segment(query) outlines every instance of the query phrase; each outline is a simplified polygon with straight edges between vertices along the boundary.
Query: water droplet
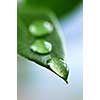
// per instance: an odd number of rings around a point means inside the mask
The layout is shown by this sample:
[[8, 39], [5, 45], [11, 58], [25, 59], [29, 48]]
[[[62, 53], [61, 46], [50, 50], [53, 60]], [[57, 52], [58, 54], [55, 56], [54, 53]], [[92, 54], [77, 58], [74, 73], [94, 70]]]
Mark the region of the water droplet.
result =
[[29, 27], [29, 32], [35, 36], [38, 37], [44, 36], [50, 34], [53, 30], [53, 26], [50, 22], [42, 20], [37, 20], [33, 22]]
[[68, 74], [69, 74], [69, 70], [66, 63], [64, 62], [65, 61], [56, 57], [52, 57], [54, 58], [51, 58], [48, 62], [49, 67], [57, 74], [61, 77], [67, 82]]
[[47, 41], [46, 41], [42, 39], [39, 39], [37, 40], [32, 44], [30, 48], [31, 48], [32, 51], [40, 54], [47, 54], [51, 52], [52, 50], [52, 44]]

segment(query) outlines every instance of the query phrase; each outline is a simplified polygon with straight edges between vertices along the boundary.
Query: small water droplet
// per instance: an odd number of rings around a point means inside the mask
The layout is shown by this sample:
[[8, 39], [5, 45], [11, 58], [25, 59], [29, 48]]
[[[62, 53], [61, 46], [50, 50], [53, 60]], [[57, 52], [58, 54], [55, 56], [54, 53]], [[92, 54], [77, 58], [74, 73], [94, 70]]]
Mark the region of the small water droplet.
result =
[[32, 51], [40, 54], [47, 54], [51, 52], [52, 50], [52, 44], [49, 42], [42, 39], [39, 39], [37, 40], [32, 44], [30, 48], [31, 48]]
[[37, 20], [33, 22], [29, 27], [29, 32], [35, 36], [38, 37], [44, 36], [50, 34], [53, 30], [53, 26], [50, 22], [42, 20]]
[[52, 57], [54, 58], [51, 58], [48, 62], [49, 67], [57, 74], [61, 77], [67, 82], [68, 74], [69, 74], [69, 70], [66, 63], [64, 62], [65, 61], [56, 57]]

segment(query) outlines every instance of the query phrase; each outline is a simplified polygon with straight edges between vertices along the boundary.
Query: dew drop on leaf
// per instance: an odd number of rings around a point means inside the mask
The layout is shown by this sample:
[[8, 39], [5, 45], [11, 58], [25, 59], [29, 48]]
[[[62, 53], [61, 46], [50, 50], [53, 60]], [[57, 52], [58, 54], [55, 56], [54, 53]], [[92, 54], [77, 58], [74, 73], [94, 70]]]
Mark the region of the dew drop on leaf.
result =
[[50, 22], [42, 20], [37, 20], [33, 22], [29, 27], [29, 32], [36, 37], [41, 37], [49, 34], [52, 33], [53, 29], [53, 26]]
[[51, 69], [52, 70], [61, 77], [67, 82], [68, 74], [69, 74], [69, 70], [66, 63], [64, 62], [65, 61], [56, 57], [52, 57], [48, 62], [48, 64]]
[[37, 39], [30, 47], [30, 49], [34, 52], [41, 54], [47, 54], [51, 52], [52, 50], [52, 44], [49, 42], [45, 40], [41, 39]]

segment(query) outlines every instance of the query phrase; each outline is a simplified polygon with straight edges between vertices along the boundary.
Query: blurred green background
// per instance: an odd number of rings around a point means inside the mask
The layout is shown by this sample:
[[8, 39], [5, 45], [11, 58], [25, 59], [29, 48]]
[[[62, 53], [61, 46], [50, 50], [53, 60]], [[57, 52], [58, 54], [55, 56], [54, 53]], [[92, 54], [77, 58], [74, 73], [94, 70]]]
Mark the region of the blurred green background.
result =
[[48, 8], [52, 10], [57, 16], [59, 18], [62, 16], [66, 15], [64, 14], [69, 14], [71, 12], [78, 6], [81, 4], [82, 4], [82, 0], [22, 0], [24, 5], [27, 6], [36, 7], [34, 8], [39, 8], [43, 7], [44, 8]]

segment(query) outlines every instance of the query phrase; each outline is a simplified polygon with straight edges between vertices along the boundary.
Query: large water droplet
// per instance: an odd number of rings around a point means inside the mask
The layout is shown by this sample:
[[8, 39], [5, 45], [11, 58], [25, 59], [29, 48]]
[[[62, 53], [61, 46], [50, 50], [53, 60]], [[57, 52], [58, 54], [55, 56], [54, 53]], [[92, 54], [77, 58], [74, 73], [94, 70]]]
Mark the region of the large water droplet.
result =
[[42, 39], [39, 39], [37, 40], [32, 44], [30, 48], [31, 48], [32, 51], [40, 54], [47, 54], [51, 52], [52, 50], [52, 44], [47, 41], [46, 41]]
[[38, 37], [44, 36], [50, 34], [53, 30], [53, 26], [50, 22], [42, 20], [37, 20], [33, 22], [29, 27], [29, 32], [35, 36]]
[[64, 62], [65, 61], [56, 57], [52, 57], [54, 58], [51, 58], [48, 62], [49, 67], [57, 74], [61, 77], [67, 82], [68, 74], [69, 74], [69, 70], [66, 63]]

